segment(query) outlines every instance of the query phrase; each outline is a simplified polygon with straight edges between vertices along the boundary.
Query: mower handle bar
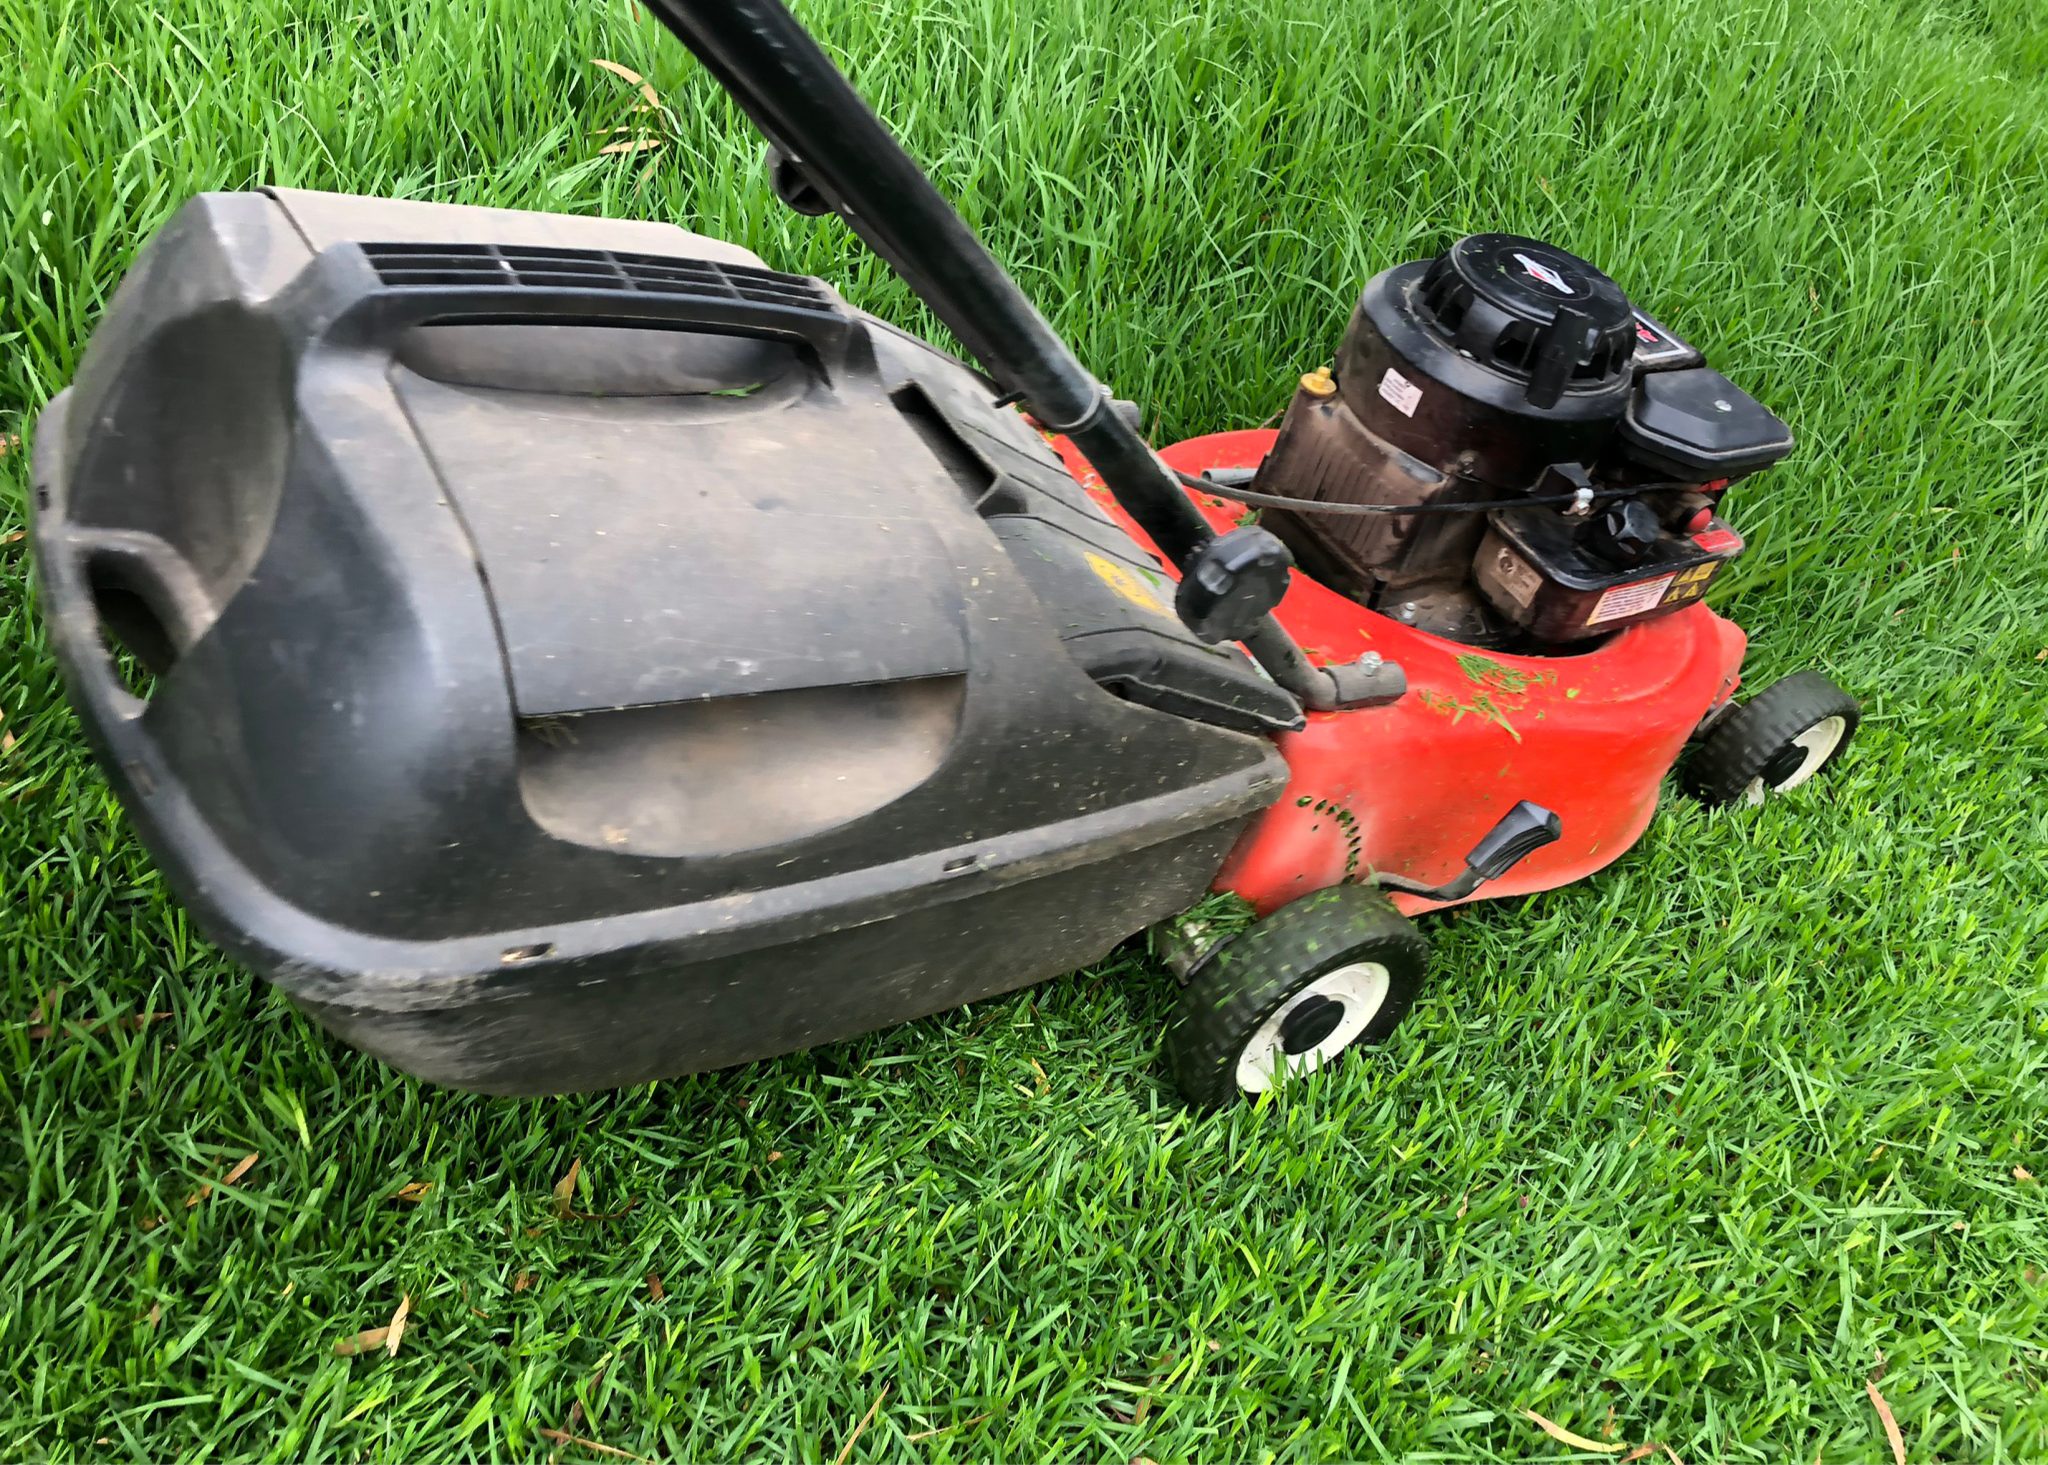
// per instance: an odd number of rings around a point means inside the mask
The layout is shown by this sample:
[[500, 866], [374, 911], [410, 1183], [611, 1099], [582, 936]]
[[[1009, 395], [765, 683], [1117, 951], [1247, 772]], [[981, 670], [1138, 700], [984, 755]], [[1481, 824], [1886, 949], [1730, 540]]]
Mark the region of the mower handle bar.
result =
[[[689, 48], [768, 140], [861, 239], [913, 289], [985, 367], [1003, 391], [1025, 402], [1043, 425], [1068, 437], [1154, 544], [1182, 570], [1216, 535], [1169, 471], [1110, 403], [1109, 393], [1085, 369], [793, 15], [777, 0], [642, 0], [650, 11]], [[1331, 674], [1312, 664], [1271, 614], [1262, 616], [1242, 641], [1277, 683], [1311, 709], [1328, 709], [1343, 701]]]

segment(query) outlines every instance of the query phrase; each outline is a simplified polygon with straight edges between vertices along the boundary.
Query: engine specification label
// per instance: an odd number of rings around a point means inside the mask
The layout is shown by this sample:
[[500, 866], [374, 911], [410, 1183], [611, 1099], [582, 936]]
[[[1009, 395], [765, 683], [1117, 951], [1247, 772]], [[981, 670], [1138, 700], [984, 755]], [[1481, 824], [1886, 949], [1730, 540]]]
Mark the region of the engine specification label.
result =
[[1413, 417], [1422, 395], [1422, 389], [1391, 366], [1384, 373], [1378, 385], [1378, 394], [1405, 416]]
[[1585, 624], [1592, 625], [1633, 615], [1652, 609], [1661, 603], [1675, 576], [1668, 574], [1657, 578], [1615, 587], [1601, 594]]

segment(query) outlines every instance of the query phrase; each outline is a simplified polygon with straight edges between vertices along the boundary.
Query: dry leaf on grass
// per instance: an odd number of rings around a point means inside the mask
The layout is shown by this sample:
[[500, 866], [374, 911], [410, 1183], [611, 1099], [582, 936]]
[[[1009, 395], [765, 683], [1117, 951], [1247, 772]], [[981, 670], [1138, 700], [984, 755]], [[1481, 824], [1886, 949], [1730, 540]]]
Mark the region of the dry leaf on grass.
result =
[[604, 59], [593, 58], [591, 63], [625, 80], [636, 87], [649, 107], [659, 110], [662, 105], [659, 94], [640, 74], [618, 63]]
[[892, 1385], [885, 1385], [849, 1437], [835, 1458], [834, 1465], [847, 1465], [858, 1440], [872, 1422], [891, 1390]]
[[640, 137], [608, 144], [598, 150], [601, 155], [610, 154], [619, 154], [658, 150], [665, 146], [665, 140], [648, 137]]
[[[113, 1019], [89, 1019], [72, 1024], [70, 1029], [80, 1035], [87, 1035], [109, 1027], [116, 1029], [125, 1028], [139, 1032], [155, 1023], [167, 1020], [174, 1015], [168, 1011], [133, 1014]], [[26, 1036], [35, 1041], [47, 1041], [59, 1035], [60, 1030], [55, 1023], [37, 1022], [28, 1028]]]
[[515, 1275], [511, 1290], [515, 1296], [529, 1289], [533, 1284], [534, 1278], [530, 1272], [522, 1270]]
[[567, 1172], [553, 1188], [551, 1193], [554, 1212], [558, 1219], [568, 1219], [572, 1212], [576, 1183], [581, 1171], [581, 1158], [574, 1158]]
[[25, 531], [17, 530], [0, 536], [0, 545], [9, 545], [22, 541], [25, 537]]
[[567, 1426], [572, 1432], [583, 1424], [586, 1417], [582, 1396], [595, 1392], [613, 1358], [613, 1354], [607, 1353], [600, 1360], [578, 1396], [572, 1403]]
[[648, 1272], [645, 1279], [651, 1300], [658, 1303], [665, 1298], [665, 1290], [661, 1277], [657, 1272]]
[[[236, 1163], [219, 1183], [225, 1186], [232, 1186], [247, 1174], [258, 1161], [259, 1155], [252, 1152]], [[184, 1204], [189, 1210], [210, 1197], [214, 1188], [213, 1182], [204, 1182], [193, 1192], [186, 1197]]]
[[1601, 1454], [1619, 1453], [1627, 1448], [1625, 1442], [1599, 1442], [1577, 1434], [1557, 1424], [1532, 1410], [1524, 1409], [1524, 1414], [1548, 1435], [1562, 1443], [1574, 1448]]
[[30, 1019], [31, 1025], [43, 1025], [47, 1022], [55, 1005], [68, 988], [68, 984], [59, 982], [53, 985], [45, 992], [38, 997], [31, 1011]]
[[353, 1337], [337, 1341], [332, 1348], [336, 1357], [350, 1357], [373, 1351], [386, 1345], [388, 1329], [380, 1327], [362, 1331]]
[[392, 1198], [396, 1201], [417, 1204], [433, 1189], [433, 1182], [411, 1181], [401, 1186]]
[[395, 1357], [399, 1351], [406, 1329], [411, 1309], [411, 1302], [409, 1294], [403, 1294], [386, 1330], [387, 1334], [384, 1347], [388, 1357]]
[[1866, 1382], [1866, 1391], [1882, 1423], [1896, 1465], [1907, 1465], [1907, 1454], [1902, 1432], [1888, 1404], [1874, 1382]]
[[581, 1448], [609, 1457], [639, 1462], [643, 1465], [653, 1465], [645, 1458], [598, 1441], [574, 1435], [562, 1430], [541, 1428], [536, 1431], [541, 1437], [557, 1445]]
[[905, 1437], [907, 1442], [914, 1443], [937, 1437], [958, 1429], [965, 1429], [986, 1421], [993, 1417], [992, 1413], [985, 1413], [964, 1421], [934, 1429], [913, 1433]]
[[22, 442], [18, 434], [0, 434], [0, 458], [4, 458], [9, 453], [19, 448]]
[[604, 1212], [590, 1212], [570, 1211], [569, 1219], [580, 1221], [607, 1221], [622, 1218], [637, 1209], [639, 1203], [637, 1199], [627, 1201], [625, 1205], [616, 1210]]
[[2035, 1178], [2032, 1173], [2022, 1166], [2015, 1166], [2012, 1172], [2013, 1178], [2020, 1182], [2032, 1182]]

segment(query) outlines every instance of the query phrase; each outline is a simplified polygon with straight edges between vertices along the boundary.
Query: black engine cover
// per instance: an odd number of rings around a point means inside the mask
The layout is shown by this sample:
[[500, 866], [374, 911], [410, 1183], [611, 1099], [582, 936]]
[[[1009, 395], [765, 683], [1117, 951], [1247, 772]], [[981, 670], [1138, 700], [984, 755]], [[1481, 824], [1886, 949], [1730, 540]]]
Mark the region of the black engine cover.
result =
[[[1517, 235], [1485, 234], [1462, 238], [1435, 259], [1404, 264], [1375, 277], [1364, 289], [1335, 356], [1334, 383], [1305, 377], [1254, 487], [1300, 501], [1381, 507], [1374, 516], [1276, 510], [1262, 518], [1313, 575], [1383, 613], [1453, 639], [1494, 646], [1549, 644], [1599, 635], [1690, 601], [1739, 546], [1702, 550], [1686, 529], [1727, 481], [1778, 460], [1792, 445], [1783, 423], [1703, 363], [1699, 352], [1633, 306], [1613, 279], [1567, 251]], [[1630, 520], [1626, 536], [1602, 539], [1600, 521], [1562, 516], [1597, 504]], [[1528, 493], [1582, 502], [1516, 505]]]
[[[1460, 241], [1436, 260], [1402, 265], [1379, 275], [1366, 286], [1337, 356], [1335, 373], [1344, 402], [1369, 429], [1416, 457], [1449, 473], [1506, 491], [1527, 490], [1551, 463], [1584, 461], [1602, 445], [1626, 407], [1635, 337], [1630, 303], [1610, 278], [1564, 251], [1513, 235], [1478, 235]], [[1555, 397], [1537, 390], [1544, 362], [1562, 363]]]

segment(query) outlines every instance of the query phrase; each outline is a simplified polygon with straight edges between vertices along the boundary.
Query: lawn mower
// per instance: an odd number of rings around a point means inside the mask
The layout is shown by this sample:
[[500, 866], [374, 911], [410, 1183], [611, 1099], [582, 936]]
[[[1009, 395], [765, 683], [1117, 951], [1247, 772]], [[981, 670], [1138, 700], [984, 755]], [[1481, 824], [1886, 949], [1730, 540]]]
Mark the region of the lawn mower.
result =
[[714, 1069], [847, 1037], [1073, 971], [1148, 929], [1182, 988], [1168, 1049], [1189, 1100], [1217, 1104], [1385, 1036], [1414, 1001], [1426, 963], [1418, 912], [1577, 881], [1620, 857], [1643, 833], [1670, 770], [1711, 803], [1752, 802], [1799, 786], [1844, 750], [1858, 704], [1811, 671], [1735, 702], [1746, 636], [1701, 599], [1744, 542], [1722, 515], [1728, 488], [1791, 450], [1787, 427], [1584, 259], [1528, 237], [1475, 234], [1366, 283], [1329, 366], [1303, 375], [1275, 431], [1230, 431], [1153, 451], [1125, 404], [1089, 375], [777, 0], [647, 0], [767, 136], [767, 185], [801, 213], [836, 213], [910, 284], [979, 364], [973, 367], [735, 246], [665, 225], [271, 189], [194, 197], [144, 249], [35, 439], [33, 533], [50, 636], [93, 748], [167, 879], [213, 937], [342, 1038], [424, 1078], [495, 1094], [560, 1093]]

